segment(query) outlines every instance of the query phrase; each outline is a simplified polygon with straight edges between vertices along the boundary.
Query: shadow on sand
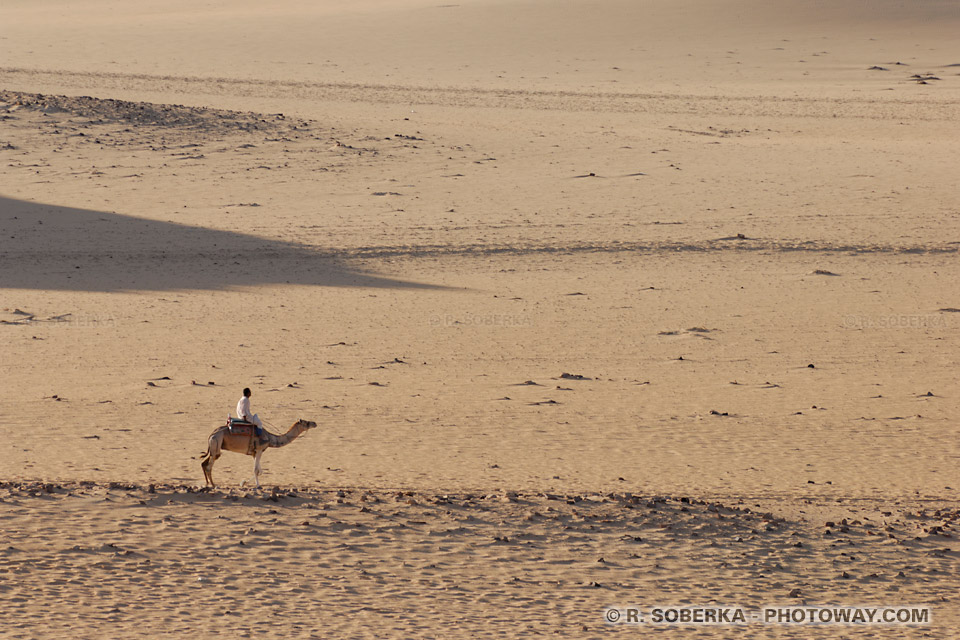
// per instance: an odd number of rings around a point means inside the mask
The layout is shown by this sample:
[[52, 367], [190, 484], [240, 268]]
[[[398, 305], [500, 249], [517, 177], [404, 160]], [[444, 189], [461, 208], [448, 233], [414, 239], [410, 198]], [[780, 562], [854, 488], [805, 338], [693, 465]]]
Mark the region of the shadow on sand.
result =
[[112, 213], [49, 205], [0, 197], [0, 288], [91, 291], [220, 289], [265, 284], [287, 283], [305, 285], [391, 288], [396, 287], [439, 289], [443, 287], [383, 277], [349, 265], [342, 255], [298, 243], [274, 240], [234, 232], [145, 219]]

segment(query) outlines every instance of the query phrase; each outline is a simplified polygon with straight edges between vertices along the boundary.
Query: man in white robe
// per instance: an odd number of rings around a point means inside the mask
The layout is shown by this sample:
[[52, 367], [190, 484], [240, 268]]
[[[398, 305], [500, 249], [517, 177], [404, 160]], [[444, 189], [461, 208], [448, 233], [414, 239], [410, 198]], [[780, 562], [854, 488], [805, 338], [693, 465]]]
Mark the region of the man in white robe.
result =
[[263, 425], [261, 420], [257, 414], [252, 413], [250, 402], [250, 398], [252, 394], [250, 388], [244, 388], [242, 397], [237, 405], [237, 412], [238, 418], [252, 423], [256, 425], [256, 436], [260, 436]]

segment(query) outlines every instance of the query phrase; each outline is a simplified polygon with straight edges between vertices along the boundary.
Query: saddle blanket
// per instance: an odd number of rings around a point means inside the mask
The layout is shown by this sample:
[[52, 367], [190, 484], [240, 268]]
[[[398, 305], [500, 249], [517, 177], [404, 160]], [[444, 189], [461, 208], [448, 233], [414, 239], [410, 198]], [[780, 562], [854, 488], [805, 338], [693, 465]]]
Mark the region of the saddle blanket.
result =
[[232, 418], [228, 420], [226, 425], [229, 431], [232, 435], [255, 436], [262, 436], [262, 433], [258, 433], [258, 429], [256, 425], [252, 423], [237, 419]]

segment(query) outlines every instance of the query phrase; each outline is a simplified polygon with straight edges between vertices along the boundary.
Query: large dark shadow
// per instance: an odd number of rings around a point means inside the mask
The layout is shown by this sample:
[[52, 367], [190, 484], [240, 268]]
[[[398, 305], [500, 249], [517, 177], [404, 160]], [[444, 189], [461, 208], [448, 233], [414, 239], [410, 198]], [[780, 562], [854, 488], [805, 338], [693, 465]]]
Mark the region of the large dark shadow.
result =
[[120, 214], [56, 206], [0, 197], [0, 288], [96, 291], [214, 289], [276, 283], [327, 286], [441, 288], [436, 286], [383, 277], [349, 265], [343, 254], [291, 242], [271, 240], [247, 234], [144, 219]]

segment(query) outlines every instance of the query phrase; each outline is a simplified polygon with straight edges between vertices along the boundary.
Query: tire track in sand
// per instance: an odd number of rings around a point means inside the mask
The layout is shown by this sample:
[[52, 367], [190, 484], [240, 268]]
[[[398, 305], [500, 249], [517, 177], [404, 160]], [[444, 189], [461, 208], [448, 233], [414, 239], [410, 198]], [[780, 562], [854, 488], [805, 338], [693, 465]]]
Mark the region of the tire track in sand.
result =
[[0, 67], [0, 86], [33, 91], [38, 85], [56, 86], [58, 92], [73, 89], [103, 93], [115, 90], [197, 95], [221, 95], [271, 98], [280, 93], [290, 98], [316, 101], [469, 107], [530, 110], [631, 113], [692, 114], [708, 116], [734, 116], [796, 118], [847, 118], [877, 120], [905, 119], [931, 121], [952, 121], [960, 118], [960, 105], [948, 100], [926, 99], [903, 100], [858, 98], [821, 98], [765, 96], [728, 96], [656, 93], [592, 92], [494, 89], [227, 78], [50, 70]]

